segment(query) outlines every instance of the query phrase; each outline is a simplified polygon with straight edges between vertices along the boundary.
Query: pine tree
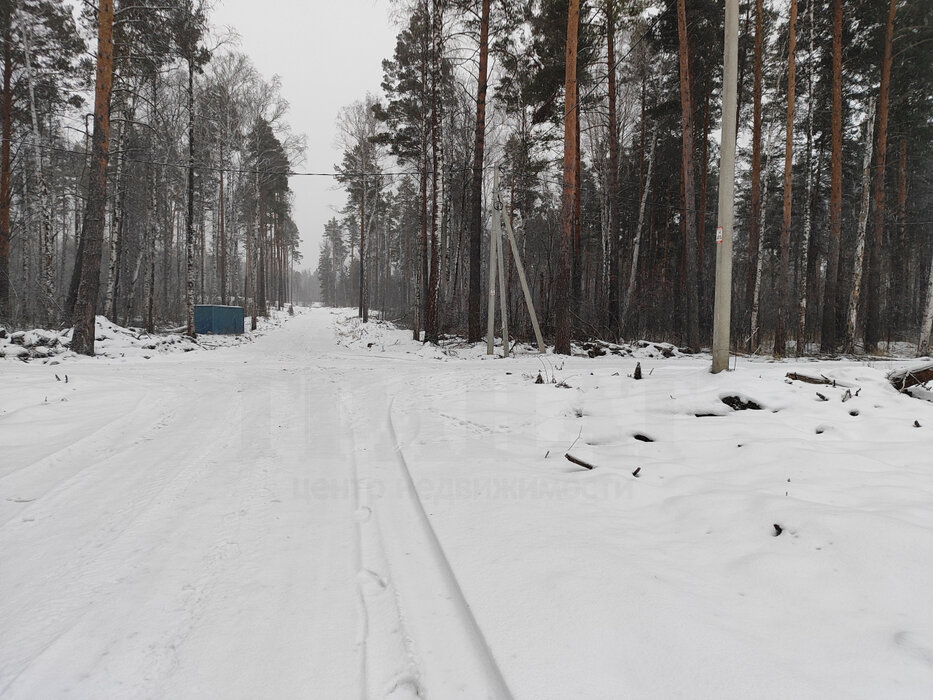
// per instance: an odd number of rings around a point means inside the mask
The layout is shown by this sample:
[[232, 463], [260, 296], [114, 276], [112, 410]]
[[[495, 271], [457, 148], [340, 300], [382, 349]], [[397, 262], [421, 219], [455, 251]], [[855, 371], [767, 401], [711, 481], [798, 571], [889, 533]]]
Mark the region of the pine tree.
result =
[[835, 349], [837, 339], [839, 295], [839, 265], [842, 219], [842, 171], [843, 167], [842, 138], [842, 45], [843, 11], [842, 0], [833, 0], [832, 76], [831, 151], [830, 199], [829, 204], [830, 226], [821, 339], [821, 348], [823, 352], [829, 352]]
[[694, 117], [692, 97], [692, 83], [686, 14], [685, 0], [678, 0], [677, 7], [679, 51], [682, 139], [683, 206], [682, 213], [685, 220], [685, 275], [686, 287], [684, 291], [687, 312], [686, 321], [686, 335], [687, 345], [692, 348], [699, 348], [699, 330], [697, 238], [694, 153]]
[[477, 93], [474, 135], [474, 151], [471, 186], [469, 248], [470, 265], [468, 311], [468, 342], [478, 342], [482, 336], [481, 311], [481, 279], [482, 203], [483, 168], [485, 151], [486, 101], [488, 82], [488, 67], [490, 0], [481, 0], [480, 34], [478, 48], [479, 58], [477, 82]]
[[869, 263], [871, 292], [868, 296], [865, 333], [865, 345], [868, 350], [873, 350], [881, 339], [884, 325], [882, 316], [885, 310], [886, 284], [884, 270], [886, 262], [883, 255], [885, 218], [886, 165], [893, 39], [897, 0], [889, 0], [888, 16], [885, 28], [878, 103], [877, 143], [875, 149], [873, 212], [873, 224]]
[[565, 87], [563, 181], [561, 204], [561, 225], [559, 263], [556, 288], [555, 319], [556, 332], [554, 353], [569, 355], [571, 351], [571, 253], [574, 235], [574, 207], [579, 187], [577, 167], [579, 142], [579, 115], [577, 73], [577, 46], [580, 9], [579, 0], [570, 0], [568, 9], [566, 50], [565, 55]]
[[110, 102], [113, 74], [113, 33], [114, 5], [113, 0], [100, 0], [98, 15], [97, 77], [95, 91], [93, 146], [86, 212], [82, 234], [84, 253], [75, 307], [75, 322], [71, 345], [71, 350], [83, 354], [94, 356], [96, 327], [96, 317], [100, 280], [101, 251], [104, 231], [107, 184], [107, 170], [109, 158], [110, 118]]

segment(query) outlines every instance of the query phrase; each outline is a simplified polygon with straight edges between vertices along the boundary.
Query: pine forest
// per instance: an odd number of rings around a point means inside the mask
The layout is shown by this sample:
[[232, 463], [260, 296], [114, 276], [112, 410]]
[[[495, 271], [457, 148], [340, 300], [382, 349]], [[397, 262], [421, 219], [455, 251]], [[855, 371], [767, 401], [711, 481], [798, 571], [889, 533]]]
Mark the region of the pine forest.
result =
[[[0, 319], [13, 326], [75, 327], [74, 350], [91, 349], [95, 314], [147, 329], [183, 326], [192, 335], [195, 303], [242, 304], [251, 320], [298, 298], [357, 308], [410, 328], [414, 338], [433, 343], [448, 335], [484, 338], [493, 211], [508, 221], [516, 246], [503, 245], [504, 297], [515, 338], [531, 339], [533, 330], [515, 262], [520, 261], [544, 336], [563, 354], [576, 340], [654, 338], [699, 351], [712, 341], [723, 88], [723, 12], [719, 3], [681, 0], [410, 0], [393, 4], [399, 32], [394, 52], [382, 62], [382, 93], [362, 95], [338, 114], [334, 132], [344, 155], [329, 173], [346, 194], [346, 204], [324, 227], [316, 271], [301, 259], [289, 177], [303, 174], [304, 138], [290, 127], [278, 79], [262, 77], [233, 39], [212, 25], [205, 0], [85, 4], [78, 11], [59, 0], [5, 2], [0, 19], [3, 82], [0, 202]], [[735, 353], [874, 353], [904, 342], [927, 354], [933, 322], [932, 7], [928, 2], [756, 1], [740, 3], [731, 348]]]

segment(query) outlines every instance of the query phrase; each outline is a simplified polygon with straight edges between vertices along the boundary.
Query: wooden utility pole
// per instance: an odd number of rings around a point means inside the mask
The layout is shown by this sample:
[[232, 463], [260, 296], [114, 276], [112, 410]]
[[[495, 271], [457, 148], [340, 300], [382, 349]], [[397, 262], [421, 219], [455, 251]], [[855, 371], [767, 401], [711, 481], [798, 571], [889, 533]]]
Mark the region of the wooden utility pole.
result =
[[487, 355], [494, 355], [494, 332], [495, 314], [497, 267], [498, 256], [497, 252], [498, 238], [498, 228], [499, 216], [493, 215], [493, 227], [490, 234], [489, 251], [488, 278], [487, 330]]
[[495, 196], [493, 217], [494, 215], [493, 235], [496, 240], [496, 250], [498, 279], [503, 349], [503, 356], [508, 357], [510, 344], [508, 322], [508, 295], [505, 280], [505, 270], [502, 235], [502, 213], [503, 205], [499, 193], [499, 172], [497, 167], [494, 177]]
[[738, 49], [738, 0], [726, 0], [725, 17], [723, 97], [723, 115], [721, 147], [718, 224], [716, 238], [717, 245], [713, 337], [713, 355], [712, 372], [717, 373], [729, 368], [732, 272], [732, 245], [735, 174], [737, 75]]
[[508, 357], [510, 353], [509, 346], [508, 311], [505, 278], [503, 227], [508, 237], [526, 305], [532, 324], [539, 350], [543, 354], [546, 350], [524, 270], [518, 245], [508, 216], [504, 216], [504, 207], [500, 192], [500, 169], [497, 165], [494, 171], [493, 210], [492, 230], [490, 236], [489, 291], [487, 315], [487, 355], [494, 355], [494, 328], [496, 292], [496, 282], [498, 278], [503, 344], [503, 356]]
[[[509, 216], [502, 216], [501, 209], [499, 215], [504, 223], [506, 232], [508, 237], [522, 290], [535, 335], [539, 351], [542, 355], [546, 352], [546, 348], [540, 328], [524, 269], [519, 249], [513, 231]], [[499, 199], [498, 192], [498, 188], [495, 196]], [[498, 166], [495, 173], [498, 177]]]

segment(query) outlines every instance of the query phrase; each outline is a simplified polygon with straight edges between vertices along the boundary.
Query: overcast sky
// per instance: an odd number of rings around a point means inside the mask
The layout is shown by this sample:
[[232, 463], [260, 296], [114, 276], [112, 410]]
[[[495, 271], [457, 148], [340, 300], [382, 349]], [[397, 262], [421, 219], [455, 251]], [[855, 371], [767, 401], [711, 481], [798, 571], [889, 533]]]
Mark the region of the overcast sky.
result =
[[[335, 146], [335, 120], [341, 107], [364, 97], [367, 92], [379, 93], [382, 59], [391, 57], [395, 43], [396, 30], [391, 20], [388, 0], [274, 0], [266, 3], [253, 0], [217, 0], [211, 22], [218, 28], [229, 26], [240, 35], [240, 47], [266, 79], [277, 73], [282, 79], [282, 95], [291, 105], [287, 119], [294, 132], [307, 135], [308, 145], [305, 161], [298, 170], [330, 172], [342, 158]], [[325, 223], [345, 201], [332, 178], [310, 177], [292, 177], [290, 184], [295, 195], [294, 216], [302, 235], [303, 267], [316, 268], [321, 234]]]

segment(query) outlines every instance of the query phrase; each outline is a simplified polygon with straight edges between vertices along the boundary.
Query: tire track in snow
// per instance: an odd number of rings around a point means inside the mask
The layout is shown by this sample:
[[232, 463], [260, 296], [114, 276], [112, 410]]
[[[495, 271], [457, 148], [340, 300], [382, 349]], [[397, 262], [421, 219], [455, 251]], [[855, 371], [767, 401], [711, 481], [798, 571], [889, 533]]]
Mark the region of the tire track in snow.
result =
[[[39, 470], [48, 470], [57, 465], [66, 458], [71, 462], [84, 455], [95, 455], [95, 461], [101, 461], [119, 452], [111, 447], [125, 432], [127, 428], [139, 422], [139, 415], [152, 408], [148, 401], [151, 396], [147, 393], [136, 399], [129, 410], [85, 433], [80, 435], [74, 440], [58, 448], [38, 459], [18, 467], [0, 476], [0, 482], [4, 490], [8, 490], [7, 482], [13, 482], [30, 471], [30, 481], [35, 481], [34, 473]], [[81, 472], [94, 464], [88, 460], [79, 460], [89, 462], [84, 468], [69, 475], [70, 479], [79, 476]], [[53, 487], [61, 483], [56, 481]]]
[[[368, 509], [362, 540], [363, 566], [378, 576], [379, 581], [368, 580], [365, 570], [360, 584], [382, 586], [393, 595], [397, 630], [392, 632], [403, 644], [409, 661], [407, 670], [400, 665], [396, 678], [402, 683], [397, 687], [387, 686], [379, 697], [425, 697], [509, 700], [512, 695], [471, 610], [417, 492], [409, 467], [401, 450], [392, 416], [394, 396], [407, 381], [402, 377], [386, 386], [386, 399], [374, 394], [372, 384], [353, 383], [353, 397], [343, 396], [342, 405], [349, 406], [355, 448], [352, 452], [361, 496], [361, 508]], [[389, 626], [384, 609], [374, 616], [371, 596], [364, 599], [369, 602], [370, 646]], [[365, 408], [357, 412], [353, 398], [361, 395]], [[371, 645], [367, 654], [371, 662], [378, 657]], [[373, 624], [377, 615], [382, 617], [382, 624]], [[373, 560], [374, 566], [364, 566]]]
[[[106, 599], [121, 588], [126, 577], [134, 574], [160, 542], [159, 538], [142, 538], [141, 532], [160, 531], [166, 515], [193, 485], [199, 482], [217, 465], [207, 459], [214, 447], [227, 439], [222, 433], [209, 440], [193, 440], [199, 435], [196, 415], [182, 424], [183, 429], [172, 437], [169, 449], [175, 451], [174, 445], [190, 443], [185, 459], [166, 463], [161, 452], [140, 454], [147, 436], [173, 421], [178, 413], [166, 403], [159, 405], [159, 422], [141, 436], [99, 460], [90, 459], [76, 472], [49, 488], [42, 498], [31, 504], [29, 511], [44, 518], [57, 513], [65, 501], [92, 502], [88, 495], [102, 493], [104, 482], [116, 494], [107, 501], [96, 501], [98, 508], [86, 510], [86, 523], [70, 530], [59, 526], [33, 532], [30, 520], [0, 530], [0, 545], [25, 544], [24, 535], [41, 538], [37, 544], [74, 538], [72, 547], [80, 556], [54, 563], [34, 562], [30, 579], [36, 590], [56, 590], [56, 595], [38, 601], [33, 598], [31, 589], [19, 589], [15, 595], [28, 610], [35, 641], [44, 637], [39, 646], [21, 645], [18, 656], [7, 658], [6, 668], [0, 670], [0, 696], [14, 689], [17, 681], [33, 668], [46, 663], [46, 656], [61, 653], [61, 646], [68, 644], [73, 631], [92, 613], [94, 601]], [[214, 568], [223, 558], [222, 543], [218, 542], [207, 552], [208, 568]], [[193, 586], [184, 607], [196, 613], [203, 591]], [[121, 468], [121, 457], [134, 467], [128, 470]], [[131, 425], [119, 420], [107, 425]], [[121, 572], [121, 578], [114, 580], [113, 571]], [[15, 669], [9, 678], [5, 678], [11, 667]], [[130, 547], [131, 542], [144, 543]]]
[[402, 450], [392, 415], [395, 398], [394, 394], [389, 402], [386, 418], [397, 464], [423, 529], [430, 543], [433, 555], [450, 594], [450, 598], [463, 624], [463, 631], [470, 637], [475, 651], [485, 671], [490, 690], [494, 693], [493, 697], [505, 700], [512, 697], [505, 680], [485, 637], [479, 626], [427, 514], [414, 482], [409, 466]]
[[341, 393], [338, 400], [341, 412], [350, 427], [351, 444], [348, 450], [354, 496], [357, 571], [356, 582], [360, 605], [361, 692], [364, 699], [381, 698], [396, 700], [405, 700], [425, 697], [421, 683], [419, 663], [407, 631], [390, 565], [387, 559], [377, 505], [373, 499], [371, 476], [363, 474], [358, 456], [357, 436], [357, 416], [348, 398]]

